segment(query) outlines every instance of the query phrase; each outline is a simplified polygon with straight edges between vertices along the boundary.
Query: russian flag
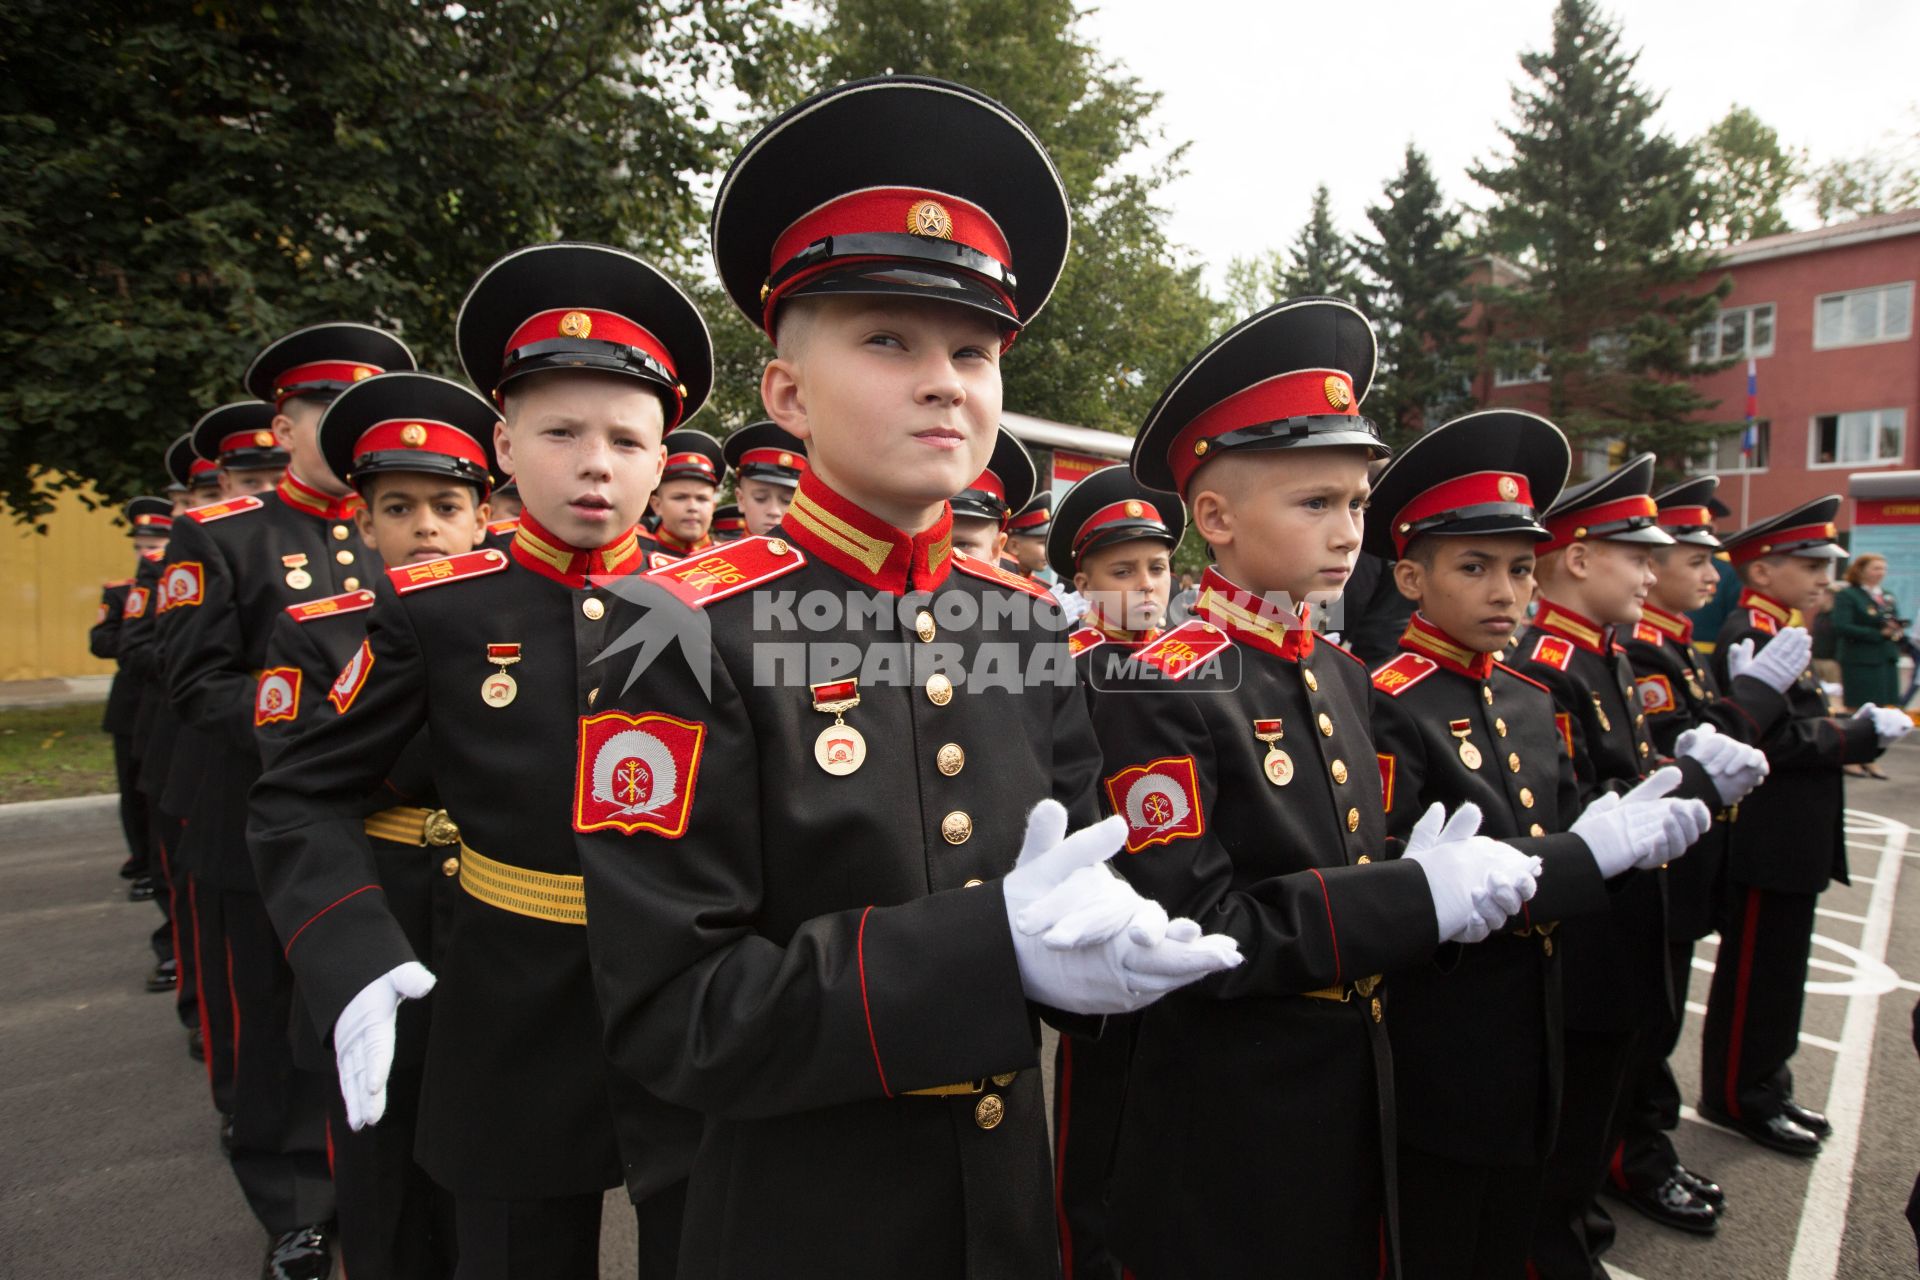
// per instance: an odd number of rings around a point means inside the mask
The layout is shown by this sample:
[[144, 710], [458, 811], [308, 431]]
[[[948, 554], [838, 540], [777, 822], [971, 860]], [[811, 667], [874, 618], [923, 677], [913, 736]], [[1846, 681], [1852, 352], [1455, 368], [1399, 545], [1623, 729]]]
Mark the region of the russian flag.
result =
[[1750, 458], [1757, 447], [1757, 363], [1751, 357], [1747, 364], [1746, 426], [1742, 436], [1741, 451], [1743, 458]]

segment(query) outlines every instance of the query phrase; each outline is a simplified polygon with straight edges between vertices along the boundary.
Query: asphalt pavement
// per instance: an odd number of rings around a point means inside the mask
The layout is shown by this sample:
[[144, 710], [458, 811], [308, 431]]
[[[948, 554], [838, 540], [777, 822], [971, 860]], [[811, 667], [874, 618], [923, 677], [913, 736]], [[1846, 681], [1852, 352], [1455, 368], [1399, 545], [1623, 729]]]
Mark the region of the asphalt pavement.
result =
[[[221, 1156], [203, 1067], [190, 1059], [169, 996], [146, 994], [147, 935], [159, 918], [151, 903], [130, 903], [115, 870], [124, 855], [110, 804], [88, 801], [0, 807], [0, 1092], [0, 1280], [119, 1277], [243, 1280], [257, 1274], [266, 1240], [251, 1220]], [[1831, 1115], [1837, 1131], [1816, 1161], [1776, 1155], [1689, 1114], [1676, 1141], [1685, 1162], [1726, 1186], [1731, 1211], [1719, 1236], [1703, 1240], [1656, 1227], [1616, 1204], [1621, 1236], [1607, 1261], [1617, 1280], [1869, 1280], [1916, 1276], [1916, 1245], [1902, 1213], [1920, 1163], [1920, 1074], [1910, 1022], [1920, 981], [1920, 833], [1920, 746], [1901, 746], [1885, 762], [1891, 781], [1851, 783], [1849, 838], [1855, 885], [1830, 889], [1822, 898], [1802, 1046], [1795, 1065], [1800, 1100]], [[1687, 1101], [1697, 1097], [1700, 1015], [1716, 947], [1710, 938], [1696, 952], [1689, 1024], [1674, 1065]], [[634, 1273], [631, 1217], [616, 1191], [604, 1217], [603, 1275], [630, 1280]]]

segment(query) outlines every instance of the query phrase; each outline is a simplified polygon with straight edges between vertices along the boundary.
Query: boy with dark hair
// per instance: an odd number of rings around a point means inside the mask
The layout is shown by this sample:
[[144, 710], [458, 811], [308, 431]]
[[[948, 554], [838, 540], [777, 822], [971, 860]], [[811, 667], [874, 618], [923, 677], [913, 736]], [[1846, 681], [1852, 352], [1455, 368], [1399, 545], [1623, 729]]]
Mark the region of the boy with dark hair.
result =
[[[785, 431], [772, 421], [760, 421], [736, 430], [723, 443], [724, 464], [732, 471], [735, 501], [732, 516], [736, 524], [728, 529], [729, 541], [742, 536], [760, 536], [770, 533], [780, 522], [806, 469], [806, 442]], [[720, 528], [720, 515], [715, 516], [716, 537]]]

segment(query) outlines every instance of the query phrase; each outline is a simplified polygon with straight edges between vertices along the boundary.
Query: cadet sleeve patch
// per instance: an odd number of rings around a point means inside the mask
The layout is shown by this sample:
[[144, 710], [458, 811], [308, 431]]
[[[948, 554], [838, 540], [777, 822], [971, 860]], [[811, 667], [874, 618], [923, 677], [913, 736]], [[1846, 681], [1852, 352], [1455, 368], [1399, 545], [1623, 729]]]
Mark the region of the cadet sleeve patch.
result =
[[1193, 756], [1159, 758], [1143, 765], [1130, 767], [1103, 780], [1107, 798], [1114, 812], [1124, 817], [1129, 827], [1124, 850], [1135, 855], [1152, 846], [1172, 843], [1174, 839], [1197, 838], [1206, 831]]
[[650, 569], [644, 576], [659, 584], [691, 608], [701, 608], [786, 575], [807, 563], [807, 557], [785, 540], [761, 536], [737, 540], [722, 547], [682, 559], [668, 558], [665, 564]]
[[973, 577], [1007, 586], [1053, 604], [1058, 604], [1057, 600], [1045, 586], [1031, 579], [1008, 571], [993, 563], [972, 557], [956, 549], [952, 557], [954, 567]]
[[260, 509], [264, 504], [257, 496], [247, 495], [189, 510], [186, 514], [197, 523], [206, 524], [238, 514]]
[[1571, 714], [1564, 712], [1555, 712], [1555, 719], [1556, 727], [1562, 739], [1566, 754], [1569, 759], [1574, 759], [1574, 747], [1572, 733]]
[[304, 624], [320, 618], [370, 609], [375, 602], [375, 594], [370, 590], [363, 589], [288, 606], [286, 611], [296, 622]]
[[1074, 631], [1067, 636], [1067, 643], [1070, 655], [1077, 656], [1105, 642], [1107, 637], [1098, 629], [1093, 627], [1084, 627]]
[[265, 669], [258, 679], [254, 720], [256, 728], [271, 723], [293, 721], [297, 716], [302, 674], [299, 668], [283, 666]]
[[1137, 657], [1139, 661], [1160, 671], [1169, 679], [1178, 680], [1200, 667], [1210, 658], [1230, 646], [1233, 641], [1217, 626], [1194, 619], [1168, 632], [1138, 651]]
[[109, 616], [109, 606], [104, 600], [97, 604], [95, 625], [97, 626], [106, 622]]
[[1536, 644], [1530, 659], [1561, 671], [1566, 671], [1569, 667], [1574, 649], [1571, 642], [1559, 637], [1542, 634]]
[[1676, 704], [1670, 680], [1665, 675], [1652, 674], [1636, 678], [1635, 684], [1642, 712], [1649, 714], [1656, 714], [1674, 711]]
[[338, 713], [345, 714], [353, 703], [364, 686], [374, 664], [374, 657], [368, 640], [363, 639], [359, 648], [338, 675], [329, 689], [327, 697]]
[[1773, 615], [1757, 608], [1749, 608], [1748, 613], [1751, 626], [1769, 636], [1777, 634], [1779, 629], [1779, 623]]
[[704, 743], [705, 725], [658, 712], [633, 716], [617, 711], [580, 718], [573, 825], [580, 834], [611, 828], [628, 835], [647, 830], [670, 839], [680, 839], [687, 830]]
[[201, 562], [183, 561], [170, 566], [164, 574], [159, 585], [159, 613], [182, 607], [197, 607], [202, 603], [204, 592], [204, 570]]
[[1382, 795], [1382, 806], [1384, 811], [1392, 811], [1394, 785], [1397, 766], [1397, 757], [1390, 753], [1376, 753], [1380, 776]]
[[127, 618], [136, 618], [144, 616], [149, 600], [149, 592], [147, 588], [136, 586], [129, 590], [123, 612], [123, 616]]
[[490, 548], [387, 570], [389, 579], [399, 594], [406, 595], [445, 583], [487, 575], [504, 570], [508, 564], [507, 553]]
[[1374, 687], [1384, 693], [1396, 697], [1438, 669], [1438, 664], [1422, 655], [1410, 652], [1403, 652], [1376, 670], [1371, 677]]

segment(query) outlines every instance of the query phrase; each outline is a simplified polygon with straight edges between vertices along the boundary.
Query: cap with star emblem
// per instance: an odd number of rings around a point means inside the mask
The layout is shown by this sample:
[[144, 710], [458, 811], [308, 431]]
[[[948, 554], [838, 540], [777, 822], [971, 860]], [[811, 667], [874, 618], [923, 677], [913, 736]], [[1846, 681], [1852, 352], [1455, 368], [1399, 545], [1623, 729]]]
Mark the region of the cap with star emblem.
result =
[[1550, 537], [1538, 514], [1556, 501], [1571, 465], [1571, 449], [1563, 433], [1548, 420], [1526, 412], [1491, 409], [1457, 418], [1425, 433], [1408, 446], [1375, 478], [1362, 548], [1390, 561], [1400, 558], [1415, 539], [1423, 535], [1527, 534], [1542, 542]]
[[280, 444], [272, 426], [278, 411], [272, 401], [254, 400], [229, 403], [213, 410], [198, 420], [190, 434], [193, 449], [197, 456], [227, 470], [256, 470], [285, 468], [291, 455]]
[[1040, 313], [1059, 278], [1070, 240], [1070, 206], [1060, 176], [1036, 136], [1006, 107], [966, 86], [924, 77], [888, 76], [846, 83], [807, 99], [767, 124], [745, 147], [725, 175], [716, 199], [710, 232], [716, 264], [726, 292], [745, 315], [772, 336], [781, 303], [804, 296], [904, 296], [944, 300], [985, 312], [1010, 336]]
[[212, 459], [200, 457], [195, 450], [192, 431], [180, 435], [168, 446], [164, 458], [164, 466], [171, 479], [169, 490], [214, 486], [218, 484], [218, 462]]
[[950, 500], [954, 517], [990, 519], [1005, 524], [1015, 509], [1023, 508], [1033, 495], [1037, 481], [1037, 470], [1024, 445], [1003, 427], [997, 433], [992, 456], [986, 469], [960, 493]]
[[745, 518], [737, 504], [726, 504], [716, 508], [710, 526], [710, 534], [717, 541], [732, 541], [744, 536], [746, 532]]
[[1086, 553], [1127, 541], [1150, 540], [1164, 543], [1170, 551], [1177, 546], [1185, 530], [1185, 507], [1177, 495], [1142, 487], [1126, 466], [1117, 464], [1093, 472], [1074, 485], [1056, 506], [1047, 539], [1047, 563], [1064, 583], [1071, 583]]
[[1150, 488], [1186, 494], [1197, 470], [1225, 452], [1316, 446], [1358, 446], [1381, 458], [1390, 453], [1374, 425], [1359, 412], [1375, 369], [1376, 347], [1372, 326], [1356, 308], [1332, 298], [1307, 297], [1285, 301], [1240, 323], [1196, 356], [1165, 390], [1137, 434], [1129, 462], [1135, 477]]
[[736, 480], [755, 480], [794, 488], [807, 468], [806, 442], [792, 435], [772, 421], [759, 421], [740, 428], [727, 436], [723, 446], [724, 463], [734, 472]]
[[1008, 522], [1008, 532], [1013, 534], [1044, 539], [1048, 536], [1054, 505], [1053, 496], [1051, 490], [1040, 490], [1023, 506], [1012, 514]]
[[1604, 475], [1566, 490], [1546, 513], [1544, 524], [1551, 537], [1537, 549], [1542, 556], [1560, 550], [1576, 541], [1607, 541], [1651, 545], [1673, 545], [1674, 539], [1658, 525], [1657, 508], [1650, 494], [1655, 462], [1654, 454], [1644, 452]]
[[560, 370], [594, 370], [633, 377], [651, 386], [662, 398], [667, 431], [690, 419], [705, 402], [712, 386], [713, 348], [706, 323], [692, 300], [664, 274], [631, 253], [605, 245], [580, 242], [556, 242], [525, 247], [497, 261], [480, 276], [462, 304], [456, 324], [456, 340], [462, 368], [473, 385], [497, 400], [514, 380], [531, 374]]
[[720, 441], [702, 431], [683, 429], [667, 433], [664, 441], [665, 457], [661, 482], [681, 479], [700, 480], [718, 487], [726, 466]]
[[143, 495], [130, 500], [122, 510], [131, 536], [168, 536], [172, 522], [172, 503], [166, 498]]
[[1718, 483], [1718, 476], [1709, 475], [1693, 478], [1672, 486], [1654, 495], [1659, 525], [1678, 543], [1701, 546], [1719, 550], [1723, 544], [1714, 531], [1714, 519], [1731, 515], [1731, 509], [1715, 496]]
[[1770, 555], [1788, 555], [1827, 560], [1846, 559], [1848, 552], [1835, 541], [1837, 534], [1836, 518], [1842, 499], [1840, 495], [1826, 495], [1759, 522], [1725, 538], [1724, 545], [1733, 563], [1740, 566]]
[[385, 372], [413, 370], [417, 364], [409, 349], [398, 337], [374, 326], [349, 322], [331, 322], [301, 328], [268, 344], [253, 360], [242, 379], [246, 389], [254, 398], [280, 405], [293, 396], [328, 401], [355, 383]]
[[422, 473], [446, 477], [477, 486], [484, 497], [497, 470], [493, 435], [500, 416], [494, 405], [464, 385], [434, 375], [408, 372], [383, 375], [361, 382], [341, 394], [325, 411], [318, 426], [319, 443], [330, 470], [360, 490], [373, 475], [390, 472]]

